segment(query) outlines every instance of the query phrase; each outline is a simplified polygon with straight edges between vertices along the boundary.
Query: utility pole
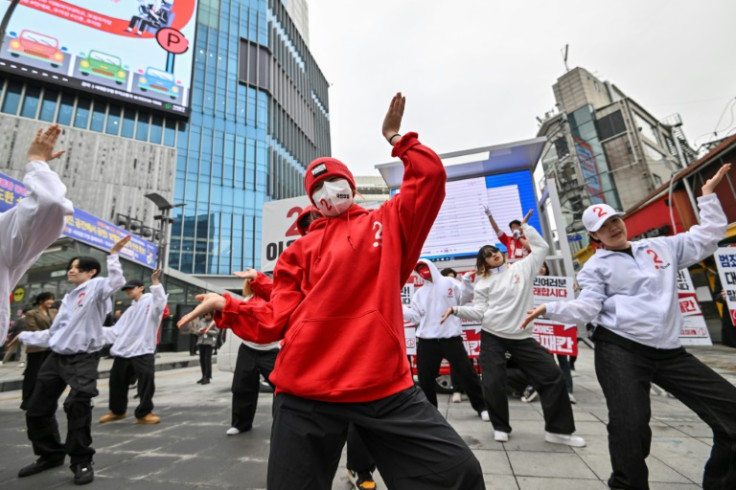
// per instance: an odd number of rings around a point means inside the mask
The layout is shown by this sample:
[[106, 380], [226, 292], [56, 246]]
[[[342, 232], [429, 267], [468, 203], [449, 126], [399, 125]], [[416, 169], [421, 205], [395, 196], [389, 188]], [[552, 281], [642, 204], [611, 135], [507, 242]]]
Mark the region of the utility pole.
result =
[[7, 27], [13, 12], [20, 1], [21, 0], [11, 0], [7, 10], [2, 19], [0, 23], [0, 52], [5, 41]]

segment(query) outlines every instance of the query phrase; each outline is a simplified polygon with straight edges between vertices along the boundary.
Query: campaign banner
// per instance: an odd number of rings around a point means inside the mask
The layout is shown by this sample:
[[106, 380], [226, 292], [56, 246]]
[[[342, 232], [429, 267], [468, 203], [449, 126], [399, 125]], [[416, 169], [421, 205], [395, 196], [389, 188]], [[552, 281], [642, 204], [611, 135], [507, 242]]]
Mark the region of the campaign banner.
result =
[[[727, 309], [733, 325], [736, 325], [736, 246], [731, 246], [727, 247], [722, 247], [717, 249], [715, 256], [718, 272], [723, 291], [726, 293], [725, 298]], [[716, 293], [721, 294], [718, 290]]]
[[578, 356], [577, 339], [577, 327], [544, 320], [535, 320], [532, 335], [541, 345], [554, 354], [574, 356]]
[[[75, 207], [73, 216], [67, 216], [62, 235], [103, 250], [109, 250], [116, 241], [130, 233], [125, 230]], [[158, 250], [156, 245], [133, 234], [130, 242], [121, 250], [120, 255], [130, 260], [151, 268], [156, 264]], [[0, 172], [0, 212], [4, 212], [15, 206], [29, 193], [22, 183]]]
[[712, 341], [703, 315], [697, 297], [696, 290], [693, 284], [690, 273], [687, 269], [682, 269], [678, 271], [677, 283], [679, 308], [683, 318], [683, 324], [680, 335], [680, 340], [683, 345], [712, 345]]
[[[533, 337], [553, 354], [577, 356], [577, 326], [573, 324], [566, 324], [543, 319], [538, 319], [533, 322]], [[533, 303], [535, 307], [542, 304], [558, 301], [568, 301], [574, 299], [574, 281], [572, 277], [562, 276], [536, 276], [533, 285]]]
[[[197, 7], [197, 0], [21, 0], [10, 17], [0, 53], [0, 70], [19, 76], [65, 86], [139, 105], [183, 115], [189, 114]], [[0, 16], [5, 16], [10, 2], [0, 2]]]
[[306, 206], [311, 205], [307, 195], [293, 198], [271, 201], [264, 203], [262, 210], [261, 259], [261, 271], [270, 272], [274, 270], [278, 258], [288, 246], [301, 236], [296, 223], [298, 216]]

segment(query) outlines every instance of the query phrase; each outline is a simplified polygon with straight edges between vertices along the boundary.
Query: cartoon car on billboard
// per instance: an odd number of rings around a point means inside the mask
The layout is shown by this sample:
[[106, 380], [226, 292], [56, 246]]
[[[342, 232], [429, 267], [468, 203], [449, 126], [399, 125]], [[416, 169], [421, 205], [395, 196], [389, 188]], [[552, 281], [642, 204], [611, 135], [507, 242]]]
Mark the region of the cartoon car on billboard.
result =
[[[24, 56], [50, 63], [52, 67], [57, 68], [64, 62], [64, 56], [63, 51], [67, 48], [60, 48], [58, 39], [43, 34], [28, 30], [22, 30], [20, 35], [11, 40], [8, 49], [11, 55], [15, 57]], [[14, 36], [12, 32], [9, 35]]]
[[79, 68], [80, 73], [85, 76], [93, 75], [112, 80], [121, 85], [126, 82], [128, 74], [127, 67], [122, 66], [121, 58], [94, 50], [90, 50], [89, 54], [80, 53], [80, 58], [84, 58], [80, 61]]
[[142, 70], [138, 72], [143, 73], [138, 80], [138, 88], [144, 92], [148, 90], [170, 96], [173, 99], [177, 99], [181, 90], [180, 83], [176, 81], [174, 75], [171, 73], [151, 67], [147, 67], [144, 74]]

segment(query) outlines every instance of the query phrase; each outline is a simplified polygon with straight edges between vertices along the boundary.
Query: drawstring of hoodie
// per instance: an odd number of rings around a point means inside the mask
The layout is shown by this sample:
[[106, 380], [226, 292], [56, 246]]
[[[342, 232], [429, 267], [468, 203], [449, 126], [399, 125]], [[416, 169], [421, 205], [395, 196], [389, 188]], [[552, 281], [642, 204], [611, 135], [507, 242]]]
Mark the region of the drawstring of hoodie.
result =
[[351, 247], [354, 251], [356, 250], [354, 245], [351, 239], [351, 231], [350, 216], [349, 209], [345, 212], [349, 213], [347, 215], [347, 225], [348, 231], [347, 236], [347, 240], [351, 246]]
[[[323, 249], [325, 238], [327, 235], [330, 224], [333, 218], [327, 218], [325, 227], [321, 237], [317, 256], [316, 263], [319, 263], [321, 259], [321, 254]], [[352, 241], [351, 234], [352, 230], [351, 226], [349, 210], [345, 212], [349, 214], [347, 214], [347, 226], [348, 230], [347, 235], [347, 240], [353, 250], [357, 249]]]

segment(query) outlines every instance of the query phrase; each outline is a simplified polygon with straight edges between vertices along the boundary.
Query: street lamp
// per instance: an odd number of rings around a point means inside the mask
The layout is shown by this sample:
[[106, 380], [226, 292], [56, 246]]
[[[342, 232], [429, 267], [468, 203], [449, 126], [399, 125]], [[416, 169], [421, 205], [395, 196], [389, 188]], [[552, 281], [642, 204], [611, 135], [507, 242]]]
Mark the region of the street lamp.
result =
[[13, 12], [18, 4], [20, 0], [11, 0], [7, 10], [2, 19], [0, 23], [0, 51], [3, 45], [8, 24]]
[[168, 264], [167, 252], [168, 226], [175, 221], [170, 215], [172, 208], [184, 206], [184, 203], [172, 204], [164, 197], [157, 193], [149, 193], [144, 196], [152, 201], [157, 207], [160, 213], [154, 216], [154, 220], [159, 221], [159, 234], [158, 247], [157, 268], [164, 269]]

